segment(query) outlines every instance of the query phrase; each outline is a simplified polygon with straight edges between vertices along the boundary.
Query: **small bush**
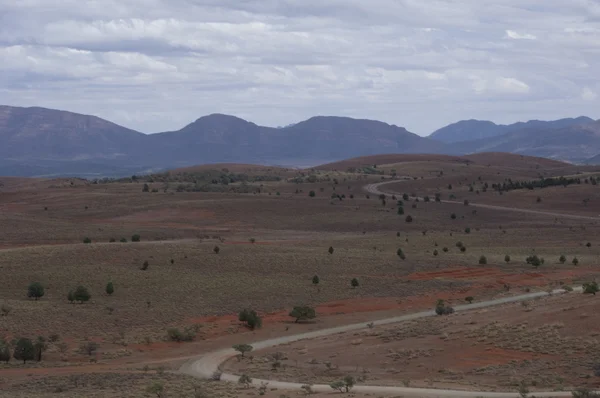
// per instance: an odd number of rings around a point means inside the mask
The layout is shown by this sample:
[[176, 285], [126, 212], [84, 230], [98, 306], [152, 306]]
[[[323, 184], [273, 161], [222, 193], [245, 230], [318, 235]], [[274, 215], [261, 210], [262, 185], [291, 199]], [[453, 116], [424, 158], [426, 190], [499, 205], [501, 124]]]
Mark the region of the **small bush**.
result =
[[444, 247], [442, 250], [444, 251], [442, 252], [448, 252], [449, 250], [449, 248], [448, 247]]
[[398, 257], [399, 257], [403, 260], [407, 259], [406, 258], [406, 257], [402, 249], [400, 247], [397, 251], [397, 253]]
[[577, 257], [574, 257], [572, 261], [572, 264], [576, 266], [579, 264], [579, 261]]
[[318, 285], [320, 283], [320, 279], [316, 274], [314, 277], [313, 275], [312, 281], [313, 285]]
[[435, 256], [439, 256], [437, 255], [439, 254], [437, 249], [433, 251], [433, 255]]
[[466, 198], [463, 203], [465, 205], [463, 206], [468, 206], [469, 204], [469, 202]]
[[566, 257], [563, 255], [562, 254], [559, 258], [559, 262], [562, 264], [564, 264], [566, 261]]
[[33, 360], [35, 357], [35, 348], [33, 343], [31, 339], [25, 338], [19, 338], [14, 346], [13, 351], [13, 357], [17, 360], [22, 360], [24, 364], [29, 360]]
[[470, 227], [466, 227], [465, 229], [465, 233], [468, 234], [472, 233], [471, 232], [471, 228]]
[[192, 327], [187, 327], [182, 331], [177, 328], [171, 328], [167, 330], [167, 336], [170, 341], [181, 342], [186, 342], [193, 341], [196, 337], [198, 331], [197, 326], [190, 326]]
[[461, 246], [460, 249], [460, 251], [464, 253], [465, 251], [466, 253], [467, 248], [465, 246]]
[[455, 213], [452, 213], [450, 217], [452, 220], [455, 220], [457, 217]]
[[87, 341], [80, 346], [80, 352], [88, 355], [89, 356], [93, 355], [97, 350], [99, 345], [95, 342], [91, 341]]
[[334, 249], [331, 245], [328, 250], [329, 254], [333, 254], [334, 253]]

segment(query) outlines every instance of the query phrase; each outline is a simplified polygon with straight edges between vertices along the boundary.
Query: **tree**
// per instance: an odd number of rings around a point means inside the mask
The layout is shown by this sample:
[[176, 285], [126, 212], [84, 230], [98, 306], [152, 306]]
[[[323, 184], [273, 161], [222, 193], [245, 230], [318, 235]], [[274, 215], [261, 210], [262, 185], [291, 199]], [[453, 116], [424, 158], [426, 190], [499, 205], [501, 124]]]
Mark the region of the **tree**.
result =
[[91, 297], [91, 295], [88, 290], [88, 289], [83, 286], [78, 286], [73, 293], [74, 301], [78, 301], [81, 303], [89, 301]]
[[37, 282], [33, 282], [29, 285], [27, 295], [30, 299], [31, 298], [33, 297], [36, 301], [40, 298], [44, 296], [45, 292], [45, 290], [41, 283]]
[[34, 344], [35, 357], [36, 361], [40, 362], [42, 359], [42, 354], [48, 347], [45, 337], [39, 336]]
[[457, 217], [455, 213], [452, 213], [450, 217], [452, 220], [455, 220]]
[[331, 383], [330, 382], [330, 387], [334, 390], [341, 391], [339, 392], [344, 392], [345, 384], [343, 381], [336, 381]]
[[480, 256], [479, 260], [479, 264], [482, 265], [488, 264], [487, 263], [487, 258], [483, 255], [481, 256]]
[[149, 192], [150, 190], [149, 185], [146, 183], [144, 183], [142, 190], [142, 192]]
[[404, 215], [404, 210], [403, 206], [399, 206], [397, 211], [398, 215]]
[[596, 295], [600, 290], [598, 283], [594, 281], [594, 282], [587, 283], [583, 284], [583, 293], [586, 294], [591, 294]]
[[309, 197], [315, 197], [316, 195], [315, 191], [311, 190], [309, 193]]
[[239, 312], [238, 318], [240, 322], [245, 322], [247, 327], [248, 327], [252, 330], [262, 327], [262, 318], [253, 310], [245, 309]]
[[399, 257], [403, 260], [407, 259], [406, 258], [406, 257], [402, 249], [400, 247], [397, 251], [397, 253], [398, 257]]
[[238, 382], [240, 384], [242, 384], [246, 387], [244, 388], [249, 388], [249, 387], [252, 382], [252, 381], [251, 377], [245, 374], [243, 374], [239, 377]]
[[587, 242], [586, 245], [586, 247], [590, 248], [591, 246], [591, 242]]
[[359, 286], [359, 282], [357, 278], [353, 278], [351, 281], [351, 285], [354, 289], [355, 288]]
[[314, 286], [315, 284], [315, 286], [319, 284], [320, 283], [320, 279], [316, 274], [314, 277], [313, 275], [312, 282]]
[[0, 338], [0, 361], [6, 362], [7, 364], [10, 360], [11, 356], [9, 345], [4, 339]]
[[345, 376], [343, 380], [346, 393], [347, 392], [348, 392], [353, 388], [355, 384], [355, 380], [353, 376], [348, 375], [346, 376]]
[[331, 245], [328, 250], [329, 254], [333, 254], [334, 253], [334, 249]]
[[562, 254], [559, 258], [559, 262], [562, 264], [564, 264], [566, 261], [566, 257], [563, 255]]
[[219, 254], [220, 250], [219, 246], [215, 246], [213, 249], [213, 250], [215, 254]]
[[290, 317], [296, 318], [294, 323], [298, 323], [300, 321], [308, 320], [316, 318], [316, 312], [314, 308], [307, 306], [295, 306], [291, 312], [289, 314]]
[[468, 234], [470, 234], [471, 230], [470, 227], [466, 227], [465, 229], [465, 233]]
[[446, 305], [444, 300], [440, 299], [438, 299], [438, 300], [435, 307], [435, 311], [437, 315], [448, 315], [454, 313], [454, 309], [450, 306]]
[[13, 357], [18, 360], [23, 360], [24, 365], [27, 360], [33, 360], [35, 357], [35, 351], [33, 343], [30, 339], [26, 338], [19, 338], [16, 343], [13, 352]]
[[140, 242], [141, 238], [142, 237], [138, 234], [134, 234], [133, 236], [132, 234], [131, 241], [134, 242]]
[[435, 256], [439, 256], [437, 255], [439, 254], [437, 249], [436, 248], [433, 252], [434, 257]]
[[572, 261], [572, 264], [576, 266], [579, 264], [579, 259], [578, 261], [577, 257], [574, 257]]
[[123, 237], [123, 238], [120, 239], [121, 244], [122, 243], [126, 243], [127, 241], [127, 239]]
[[408, 223], [412, 223], [413, 221], [413, 220], [412, 216], [408, 215], [405, 220]]
[[473, 300], [474, 302], [474, 297], [470, 296], [469, 296], [465, 298], [465, 302], [466, 301], [470, 304], [472, 304]]
[[110, 281], [109, 281], [106, 286], [105, 292], [106, 290], [106, 292], [109, 296], [113, 294], [114, 292], [114, 286], [112, 282]]
[[537, 268], [538, 267], [543, 264], [543, 259], [541, 259], [536, 255], [532, 255], [534, 256], [528, 256], [526, 259], [527, 264], [530, 264]]
[[242, 358], [244, 358], [245, 353], [250, 352], [253, 350], [253, 346], [248, 344], [237, 344], [232, 347], [235, 351], [241, 352], [240, 353]]
[[572, 397], [575, 398], [600, 398], [600, 393], [595, 392], [591, 390], [583, 388], [579, 388], [581, 389], [577, 389], [572, 392]]
[[75, 300], [74, 293], [72, 290], [68, 292], [67, 298], [70, 303], [73, 303]]
[[469, 202], [466, 198], [463, 203], [464, 203], [464, 206], [468, 206], [469, 204]]
[[141, 268], [140, 269], [145, 271], [146, 270], [147, 270], [149, 266], [149, 262], [147, 260], [145, 261], [144, 262]]
[[80, 346], [80, 352], [87, 354], [88, 356], [92, 356], [97, 350], [99, 345], [95, 342], [91, 341], [87, 341]]
[[507, 263], [510, 263], [511, 259], [512, 258], [508, 255], [505, 255], [504, 261]]
[[86, 236], [83, 240], [83, 243], [86, 244], [91, 244], [92, 242], [91, 238], [87, 237]]
[[405, 193], [402, 195], [402, 197], [404, 201], [408, 201], [409, 199], [409, 195]]

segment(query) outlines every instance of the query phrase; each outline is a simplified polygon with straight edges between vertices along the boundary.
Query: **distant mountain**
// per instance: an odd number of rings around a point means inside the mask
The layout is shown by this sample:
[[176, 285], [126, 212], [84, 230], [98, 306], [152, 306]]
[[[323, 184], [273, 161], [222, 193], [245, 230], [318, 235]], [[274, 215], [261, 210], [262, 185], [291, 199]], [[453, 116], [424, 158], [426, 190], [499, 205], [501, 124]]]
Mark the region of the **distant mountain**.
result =
[[336, 117], [317, 117], [282, 128], [263, 127], [236, 117], [218, 114], [203, 117], [177, 131], [146, 135], [93, 116], [42, 108], [23, 108], [0, 106], [0, 175], [40, 175], [44, 176], [71, 175], [92, 177], [125, 175], [207, 163], [226, 162], [301, 165], [305, 166], [362, 155], [389, 153], [440, 153], [445, 150], [446, 144], [413, 134], [403, 128], [376, 121]]
[[578, 125], [593, 123], [593, 119], [583, 116], [576, 118], [569, 118], [552, 121], [544, 121], [534, 120], [526, 122], [520, 122], [508, 125], [498, 125], [490, 121], [472, 120], [466, 120], [451, 124], [432, 133], [429, 137], [445, 143], [454, 143], [467, 141], [480, 140], [494, 137], [525, 129], [550, 130]]
[[518, 128], [511, 132], [491, 138], [461, 142], [450, 145], [448, 150], [452, 153], [507, 152], [548, 158], [576, 163], [590, 162], [593, 157], [600, 153], [600, 121], [588, 121], [581, 118], [569, 120], [573, 121], [580, 120], [585, 123], [578, 123], [574, 122], [570, 124], [565, 120], [554, 122], [547, 124], [536, 122], [523, 123], [522, 128]]

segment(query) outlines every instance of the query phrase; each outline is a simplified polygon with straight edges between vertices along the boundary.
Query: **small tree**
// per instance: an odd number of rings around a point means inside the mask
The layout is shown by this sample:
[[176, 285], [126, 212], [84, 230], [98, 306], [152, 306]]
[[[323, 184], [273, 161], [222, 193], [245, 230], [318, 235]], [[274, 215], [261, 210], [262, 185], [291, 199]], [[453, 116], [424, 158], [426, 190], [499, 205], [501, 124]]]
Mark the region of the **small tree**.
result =
[[80, 352], [87, 354], [88, 356], [92, 356], [96, 352], [98, 348], [98, 344], [95, 342], [91, 341], [87, 341], [80, 346]]
[[331, 245], [328, 250], [329, 254], [333, 254], [334, 253], [334, 249]]
[[13, 357], [17, 360], [22, 360], [25, 365], [27, 360], [33, 360], [35, 357], [35, 351], [33, 343], [30, 339], [26, 338], [19, 338], [16, 343], [13, 352]]
[[74, 292], [72, 290], [68, 292], [67, 298], [70, 303], [73, 303], [75, 300]]
[[469, 204], [469, 202], [466, 198], [463, 203], [465, 205], [463, 206], [468, 206]]
[[142, 190], [142, 192], [149, 192], [150, 190], [149, 185], [146, 183], [144, 183]]
[[591, 246], [591, 242], [587, 242], [586, 245], [586, 247], [590, 248]]
[[344, 392], [345, 384], [343, 381], [336, 381], [331, 383], [330, 382], [330, 387], [334, 390], [336, 390], [343, 393]]
[[48, 347], [45, 337], [39, 336], [35, 342], [34, 345], [35, 358], [39, 363], [42, 359], [42, 354]]
[[482, 265], [486, 265], [487, 263], [487, 258], [483, 255], [481, 256], [480, 256], [479, 260], [479, 264]]
[[512, 258], [508, 255], [505, 255], [504, 261], [507, 263], [510, 263], [511, 259]]
[[457, 217], [455, 213], [452, 213], [450, 217], [452, 220], [455, 220]]
[[11, 355], [9, 345], [4, 339], [0, 338], [0, 361], [8, 363], [10, 361]]
[[563, 255], [562, 254], [559, 258], [559, 262], [562, 264], [564, 264], [566, 261], [566, 257]]
[[454, 309], [450, 306], [446, 305], [444, 300], [440, 299], [438, 299], [438, 300], [435, 307], [435, 311], [437, 315], [448, 315], [454, 313]]
[[586, 294], [591, 294], [596, 295], [596, 293], [600, 291], [600, 289], [598, 283], [594, 281], [594, 282], [587, 283], [583, 284], [583, 293]]
[[314, 277], [313, 275], [312, 282], [314, 286], [315, 284], [315, 286], [319, 284], [320, 283], [320, 279], [316, 274]]
[[237, 345], [233, 345], [233, 349], [241, 354], [241, 357], [244, 358], [245, 354], [245, 353], [250, 352], [253, 350], [253, 346], [248, 344], [235, 344]]
[[86, 236], [83, 240], [83, 243], [86, 244], [91, 244], [92, 242], [91, 238], [87, 237]]
[[309, 193], [309, 197], [315, 197], [316, 195], [315, 191], [311, 190]]
[[91, 297], [91, 295], [88, 290], [88, 289], [83, 286], [78, 286], [73, 293], [73, 296], [75, 301], [79, 301], [81, 303], [89, 301]]
[[471, 229], [470, 227], [466, 227], [465, 229], [465, 233], [468, 234], [470, 234], [471, 230]]
[[134, 242], [140, 242], [141, 238], [142, 237], [138, 234], [134, 234], [133, 236], [132, 234], [131, 241]]
[[238, 383], [244, 385], [245, 388], [249, 388], [250, 384], [251, 386], [252, 381], [251, 377], [245, 374], [244, 374], [240, 376], [238, 380]]
[[572, 261], [572, 264], [576, 266], [579, 264], [579, 261], [577, 257], [574, 257]]
[[399, 206], [397, 211], [398, 215], [404, 215], [404, 210], [403, 206]]
[[400, 247], [397, 251], [397, 253], [398, 257], [399, 257], [403, 260], [407, 259], [406, 258], [406, 257], [402, 249]]
[[147, 270], [149, 266], [149, 263], [146, 259], [142, 265], [143, 266], [139, 269], [146, 271], [144, 270]]
[[45, 292], [45, 290], [41, 283], [37, 282], [32, 282], [29, 286], [27, 295], [29, 298], [33, 298], [37, 301], [40, 298], [44, 296]]
[[351, 285], [354, 289], [355, 288], [359, 286], [359, 282], [357, 278], [353, 278], [351, 281]]
[[348, 375], [346, 376], [345, 376], [343, 380], [346, 393], [347, 392], [348, 392], [353, 388], [355, 384], [355, 380], [353, 376]]
[[113, 294], [114, 292], [114, 286], [112, 282], [110, 281], [109, 281], [106, 286], [105, 292], [106, 290], [106, 292], [109, 296]]
[[219, 246], [215, 246], [213, 249], [213, 250], [215, 254], [219, 254], [220, 250]]
[[412, 223], [413, 221], [413, 220], [412, 216], [408, 215], [405, 220], [408, 223]]
[[439, 256], [437, 255], [439, 254], [437, 249], [436, 248], [433, 252], [434, 257], [435, 256]]
[[120, 242], [123, 243], [127, 243], [127, 239], [123, 237], [123, 238], [120, 239]]
[[472, 304], [473, 300], [474, 302], [474, 297], [470, 296], [469, 296], [465, 298], [465, 302], [466, 301], [470, 304]]
[[308, 320], [316, 318], [316, 312], [314, 308], [313, 307], [305, 306], [297, 306], [293, 308], [293, 309], [289, 314], [289, 316], [295, 318], [295, 323], [298, 323], [300, 321]]
[[239, 312], [238, 318], [240, 322], [245, 322], [248, 327], [253, 330], [262, 327], [262, 318], [253, 310], [245, 309]]

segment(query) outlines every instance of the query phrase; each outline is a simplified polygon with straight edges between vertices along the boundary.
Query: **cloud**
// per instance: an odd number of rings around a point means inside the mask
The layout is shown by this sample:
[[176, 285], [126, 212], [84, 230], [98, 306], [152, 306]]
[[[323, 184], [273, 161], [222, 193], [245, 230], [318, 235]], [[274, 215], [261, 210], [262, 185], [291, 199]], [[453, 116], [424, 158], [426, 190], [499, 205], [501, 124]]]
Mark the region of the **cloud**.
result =
[[231, 113], [265, 125], [284, 125], [317, 114], [326, 114], [376, 118], [424, 134], [458, 119], [477, 117], [505, 123], [528, 118], [555, 118], [586, 113], [597, 119], [595, 71], [600, 67], [600, 35], [597, 1], [525, 0], [428, 0], [326, 0], [18, 0], [0, 0], [0, 89], [3, 103], [24, 106], [38, 105], [97, 115], [145, 132], [177, 129], [204, 114], [215, 112]]
[[515, 31], [511, 30], [506, 30], [506, 37], [510, 39], [521, 40], [535, 40], [538, 38], [537, 37], [531, 34], [527, 34], [519, 33]]

